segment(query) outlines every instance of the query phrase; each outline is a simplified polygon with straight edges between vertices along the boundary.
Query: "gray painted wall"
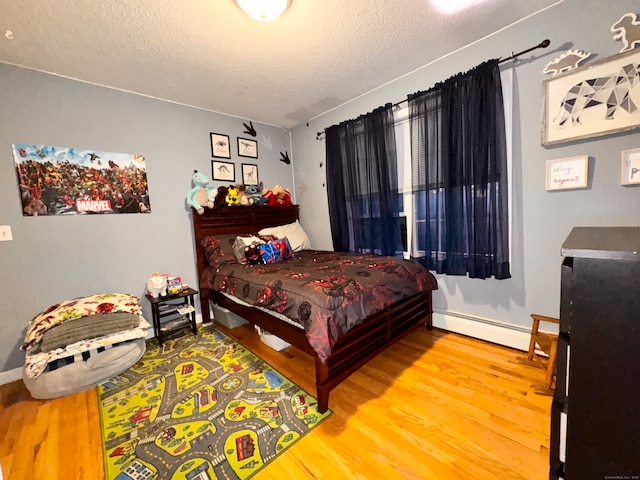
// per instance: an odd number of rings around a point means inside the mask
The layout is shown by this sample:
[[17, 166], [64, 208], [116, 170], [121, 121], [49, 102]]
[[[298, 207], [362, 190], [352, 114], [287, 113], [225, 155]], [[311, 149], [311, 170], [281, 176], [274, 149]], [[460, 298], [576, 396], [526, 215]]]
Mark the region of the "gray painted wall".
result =
[[[471, 279], [464, 277], [438, 276], [439, 290], [434, 293], [434, 309], [530, 327], [530, 312], [556, 316], [559, 312], [561, 245], [574, 225], [640, 225], [640, 186], [620, 186], [620, 154], [622, 150], [640, 147], [640, 132], [603, 137], [546, 148], [540, 146], [541, 106], [541, 83], [547, 76], [541, 73], [546, 64], [571, 47], [596, 53], [589, 61], [599, 60], [620, 52], [623, 43], [612, 39], [610, 28], [624, 13], [638, 12], [638, 2], [631, 0], [567, 0], [559, 4], [363, 96], [292, 130], [293, 151], [297, 155], [294, 168], [299, 204], [308, 207], [301, 211], [301, 219], [315, 247], [331, 249], [324, 167], [319, 166], [325, 159], [324, 140], [316, 141], [316, 132], [347, 119], [353, 118], [387, 102], [396, 102], [406, 98], [406, 94], [426, 89], [458, 72], [465, 71], [490, 58], [509, 56], [511, 51], [522, 51], [549, 37], [552, 46], [524, 56], [519, 64], [503, 64], [504, 68], [513, 70], [515, 84], [513, 192], [512, 206], [515, 218], [512, 227], [512, 279], [500, 281]], [[589, 154], [589, 185], [587, 189], [546, 192], [544, 178], [546, 160]]]
[[[268, 189], [278, 183], [290, 189], [293, 183], [291, 166], [279, 161], [281, 151], [290, 150], [290, 135], [281, 128], [254, 123], [259, 141], [259, 159], [237, 157], [236, 136], [246, 137], [241, 119], [152, 99], [7, 65], [0, 64], [0, 205], [0, 225], [11, 225], [14, 241], [0, 244], [0, 372], [20, 367], [25, 356], [19, 349], [28, 321], [48, 306], [66, 299], [102, 292], [126, 292], [142, 297], [147, 277], [157, 271], [180, 275], [184, 281], [196, 286], [194, 243], [191, 235], [190, 216], [185, 200], [195, 168], [211, 175], [210, 131], [230, 135], [232, 159], [236, 166], [236, 183], [241, 181], [240, 163], [257, 163], [260, 177]], [[90, 216], [23, 217], [11, 148], [12, 143], [29, 143], [63, 147], [87, 148], [108, 152], [135, 153], [145, 155], [152, 213]], [[142, 300], [145, 316], [150, 319], [147, 301]], [[272, 150], [262, 142], [262, 135], [271, 141]]]

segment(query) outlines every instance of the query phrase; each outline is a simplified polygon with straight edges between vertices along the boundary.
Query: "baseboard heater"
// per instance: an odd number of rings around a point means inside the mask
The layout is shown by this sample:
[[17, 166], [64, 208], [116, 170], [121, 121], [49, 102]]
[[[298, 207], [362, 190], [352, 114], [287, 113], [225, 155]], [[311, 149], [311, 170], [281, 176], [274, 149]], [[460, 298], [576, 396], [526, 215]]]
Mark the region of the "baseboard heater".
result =
[[530, 339], [531, 327], [527, 327], [494, 320], [470, 315], [463, 313], [440, 309], [433, 307], [433, 326], [445, 330], [476, 338], [523, 351], [527, 351]]

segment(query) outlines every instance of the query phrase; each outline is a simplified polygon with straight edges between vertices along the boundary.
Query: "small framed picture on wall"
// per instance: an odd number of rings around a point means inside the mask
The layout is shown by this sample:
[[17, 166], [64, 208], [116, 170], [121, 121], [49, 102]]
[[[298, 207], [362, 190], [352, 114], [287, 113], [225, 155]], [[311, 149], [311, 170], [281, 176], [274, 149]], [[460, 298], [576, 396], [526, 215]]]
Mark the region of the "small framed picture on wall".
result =
[[545, 185], [547, 191], [554, 190], [577, 189], [587, 187], [588, 177], [588, 155], [583, 155], [546, 161], [546, 178]]
[[640, 148], [639, 148], [622, 151], [621, 156], [621, 185], [627, 185], [640, 184]]
[[235, 164], [231, 162], [227, 162], [212, 160], [212, 179], [220, 181], [233, 182], [235, 181]]
[[230, 149], [229, 137], [230, 136], [211, 132], [210, 135], [211, 149], [212, 153], [212, 157], [223, 158], [231, 158]]
[[244, 185], [258, 185], [258, 166], [255, 164], [251, 164], [241, 163], [242, 171], [242, 177]]
[[249, 139], [238, 137], [237, 139], [238, 155], [242, 157], [254, 158], [258, 158], [258, 145], [257, 141]]

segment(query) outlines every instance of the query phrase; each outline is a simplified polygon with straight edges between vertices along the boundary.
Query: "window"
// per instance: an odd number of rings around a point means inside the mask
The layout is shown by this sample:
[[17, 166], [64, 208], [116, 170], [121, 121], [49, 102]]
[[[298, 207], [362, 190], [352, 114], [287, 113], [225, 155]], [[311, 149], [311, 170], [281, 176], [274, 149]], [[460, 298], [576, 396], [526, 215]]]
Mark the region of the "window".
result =
[[[411, 140], [409, 118], [409, 108], [405, 105], [401, 108], [397, 108], [394, 113], [398, 158], [398, 173], [400, 193], [402, 201], [400, 209], [402, 216], [406, 219], [405, 224], [406, 238], [403, 242], [404, 248], [403, 257], [408, 258], [424, 257], [427, 253], [426, 239], [429, 228], [429, 238], [439, 238], [440, 243], [437, 250], [429, 253], [436, 256], [438, 260], [442, 260], [446, 250], [446, 246], [441, 244], [445, 239], [436, 235], [436, 231], [446, 226], [447, 219], [444, 209], [436, 207], [443, 204], [445, 190], [441, 188], [424, 191], [412, 192], [411, 163]], [[513, 88], [512, 69], [506, 69], [501, 75], [506, 133], [507, 154], [508, 219], [511, 226], [512, 210], [512, 181], [511, 177], [512, 167], [512, 122]], [[469, 245], [464, 245], [460, 254], [468, 259]], [[467, 229], [472, 225], [464, 212], [463, 223]], [[508, 242], [511, 253], [511, 230], [509, 229]], [[498, 190], [500, 185], [496, 183], [492, 187]], [[462, 198], [465, 203], [467, 198], [465, 193]], [[491, 210], [491, 205], [487, 205], [487, 211]], [[473, 187], [469, 194], [474, 195]], [[420, 207], [424, 205], [428, 205], [427, 209]], [[468, 238], [466, 230], [464, 237]], [[462, 212], [467, 210], [462, 208]]]

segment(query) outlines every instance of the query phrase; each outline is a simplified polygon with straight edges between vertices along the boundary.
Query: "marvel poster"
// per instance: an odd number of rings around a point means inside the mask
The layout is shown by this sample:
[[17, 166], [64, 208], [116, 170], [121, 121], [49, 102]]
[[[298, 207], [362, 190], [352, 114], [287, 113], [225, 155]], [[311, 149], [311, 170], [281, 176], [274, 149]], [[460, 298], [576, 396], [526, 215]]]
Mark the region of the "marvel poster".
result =
[[21, 198], [21, 206], [24, 216], [130, 213], [151, 213], [144, 156], [138, 155], [17, 143], [12, 146]]

